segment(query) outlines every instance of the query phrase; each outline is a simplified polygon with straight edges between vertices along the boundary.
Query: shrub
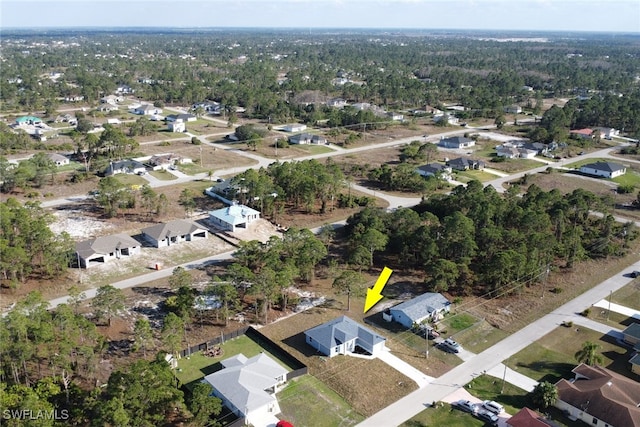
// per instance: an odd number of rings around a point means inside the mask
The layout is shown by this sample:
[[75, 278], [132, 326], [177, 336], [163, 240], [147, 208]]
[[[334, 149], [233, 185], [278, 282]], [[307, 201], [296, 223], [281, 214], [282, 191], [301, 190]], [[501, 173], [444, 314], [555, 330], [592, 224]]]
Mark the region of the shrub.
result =
[[25, 196], [28, 198], [38, 198], [40, 196], [39, 192], [35, 191], [27, 192]]
[[635, 189], [633, 185], [629, 184], [625, 185], [619, 185], [616, 190], [618, 194], [628, 194], [633, 193]]
[[191, 142], [194, 145], [200, 145], [203, 143], [196, 137], [192, 137]]
[[167, 141], [163, 141], [159, 143], [159, 146], [170, 146], [171, 144], [171, 142]]
[[590, 308], [587, 308], [583, 310], [580, 314], [585, 317], [589, 317], [590, 312]]
[[555, 287], [551, 289], [550, 292], [556, 294], [560, 294], [562, 292], [562, 288], [556, 287]]

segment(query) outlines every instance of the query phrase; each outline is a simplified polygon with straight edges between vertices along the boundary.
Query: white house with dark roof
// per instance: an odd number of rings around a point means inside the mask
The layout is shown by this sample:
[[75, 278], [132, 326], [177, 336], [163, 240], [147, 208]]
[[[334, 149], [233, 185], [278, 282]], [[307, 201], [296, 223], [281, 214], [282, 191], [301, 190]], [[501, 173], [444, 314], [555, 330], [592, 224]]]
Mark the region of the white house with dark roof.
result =
[[112, 161], [107, 168], [103, 172], [105, 176], [109, 176], [119, 174], [133, 174], [142, 173], [146, 172], [146, 168], [141, 162], [134, 160], [127, 159], [129, 160]]
[[475, 145], [475, 140], [461, 136], [454, 136], [456, 137], [443, 138], [440, 140], [438, 145], [445, 148], [452, 148], [456, 149], [465, 148], [471, 147]]
[[224, 208], [209, 212], [209, 222], [215, 226], [224, 230], [235, 232], [239, 228], [246, 229], [253, 222], [260, 218], [260, 212], [245, 205], [234, 204]]
[[447, 166], [451, 167], [454, 170], [464, 171], [467, 170], [483, 170], [486, 164], [482, 161], [464, 157], [459, 158], [453, 159], [446, 162]]
[[70, 162], [69, 158], [63, 155], [56, 153], [47, 153], [46, 156], [58, 167], [66, 165], [68, 165]]
[[168, 122], [173, 122], [181, 120], [184, 122], [190, 122], [197, 121], [197, 117], [195, 115], [188, 113], [182, 113], [180, 114], [171, 114], [166, 116], [165, 120]]
[[385, 349], [385, 338], [345, 316], [342, 316], [308, 330], [304, 332], [306, 341], [310, 345], [326, 356], [331, 357], [340, 354], [347, 355], [355, 351], [357, 347], [374, 356]]
[[583, 165], [579, 168], [580, 172], [585, 174], [597, 176], [611, 179], [626, 174], [626, 167], [620, 164], [612, 162], [596, 162]]
[[150, 115], [148, 116], [162, 114], [163, 110], [160, 108], [150, 104], [144, 104], [132, 109], [131, 111], [133, 114], [142, 115]]
[[321, 136], [307, 133], [302, 133], [300, 134], [293, 135], [288, 138], [288, 142], [291, 144], [327, 144], [327, 139]]
[[121, 234], [104, 236], [97, 238], [79, 242], [75, 245], [77, 257], [80, 267], [85, 268], [89, 268], [93, 266], [103, 264], [112, 260], [132, 256], [140, 252], [140, 243], [134, 239], [127, 235]]
[[194, 222], [180, 219], [154, 225], [141, 230], [142, 236], [154, 246], [159, 247], [171, 246], [180, 243], [208, 237], [208, 230]]
[[236, 415], [245, 418], [245, 423], [251, 425], [266, 425], [265, 420], [272, 421], [274, 425], [279, 421], [275, 416], [280, 410], [276, 396], [280, 386], [285, 383], [288, 371], [265, 353], [261, 353], [253, 357], [248, 358], [240, 354], [221, 361], [222, 369], [206, 376], [203, 380], [212, 386], [214, 395], [222, 400], [223, 404]]
[[447, 180], [451, 179], [452, 168], [446, 165], [439, 163], [431, 163], [421, 166], [419, 166], [416, 170], [419, 175], [426, 177], [434, 176]]
[[385, 320], [392, 320], [410, 329], [415, 324], [419, 324], [425, 321], [438, 321], [444, 314], [449, 312], [450, 308], [450, 303], [442, 294], [429, 292], [412, 299], [401, 303], [389, 309], [391, 318], [386, 317]]
[[640, 383], [603, 367], [582, 364], [571, 370], [575, 375], [572, 380], [562, 379], [556, 383], [558, 397], [554, 404], [556, 408], [566, 413], [569, 418], [577, 418], [589, 425], [617, 427], [640, 427]]

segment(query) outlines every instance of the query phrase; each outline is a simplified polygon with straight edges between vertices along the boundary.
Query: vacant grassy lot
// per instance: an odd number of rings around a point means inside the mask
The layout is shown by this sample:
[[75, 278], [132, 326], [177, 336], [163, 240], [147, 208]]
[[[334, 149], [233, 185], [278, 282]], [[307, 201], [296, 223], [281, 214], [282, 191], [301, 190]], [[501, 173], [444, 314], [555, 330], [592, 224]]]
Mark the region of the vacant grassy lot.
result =
[[177, 177], [171, 173], [163, 169], [155, 171], [153, 171], [149, 172], [149, 174], [156, 178], [160, 180], [168, 181], [177, 179]]
[[114, 176], [117, 180], [123, 184], [128, 185], [137, 185], [141, 186], [148, 183], [148, 181], [141, 177], [137, 175], [127, 174], [118, 174]]
[[469, 170], [465, 171], [459, 171], [454, 174], [454, 179], [463, 182], [468, 182], [472, 180], [477, 180], [483, 182], [490, 181], [497, 178], [497, 176], [493, 174], [479, 170]]
[[599, 353], [603, 359], [602, 366], [626, 376], [633, 377], [629, 369], [628, 361], [631, 355], [628, 349], [621, 346], [611, 337], [580, 326], [573, 325], [572, 327], [558, 327], [542, 338], [508, 359], [506, 362], [509, 367], [537, 381], [546, 381], [554, 383], [563, 378], [567, 379], [572, 377], [571, 371], [577, 364], [574, 354], [581, 349], [584, 342], [589, 341], [600, 345]]
[[442, 403], [435, 407], [431, 407], [424, 410], [399, 426], [404, 427], [418, 427], [435, 426], [458, 427], [480, 427], [485, 425], [484, 422], [474, 417], [470, 414], [454, 408], [450, 404]]
[[339, 427], [355, 425], [365, 418], [353, 410], [345, 400], [319, 380], [311, 375], [296, 378], [289, 382], [284, 389], [279, 392], [277, 396], [283, 418], [296, 425], [303, 426], [316, 426]]

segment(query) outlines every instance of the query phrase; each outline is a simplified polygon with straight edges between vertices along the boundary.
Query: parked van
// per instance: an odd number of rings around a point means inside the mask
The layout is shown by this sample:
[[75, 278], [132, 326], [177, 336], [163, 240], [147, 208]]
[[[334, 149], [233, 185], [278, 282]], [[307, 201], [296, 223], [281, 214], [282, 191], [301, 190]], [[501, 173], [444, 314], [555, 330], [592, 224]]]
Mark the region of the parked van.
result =
[[441, 345], [446, 349], [454, 353], [458, 353], [460, 351], [461, 347], [457, 342], [450, 338], [448, 338], [443, 341]]
[[487, 400], [483, 402], [483, 407], [492, 412], [496, 414], [501, 414], [504, 410], [503, 406], [496, 402]]

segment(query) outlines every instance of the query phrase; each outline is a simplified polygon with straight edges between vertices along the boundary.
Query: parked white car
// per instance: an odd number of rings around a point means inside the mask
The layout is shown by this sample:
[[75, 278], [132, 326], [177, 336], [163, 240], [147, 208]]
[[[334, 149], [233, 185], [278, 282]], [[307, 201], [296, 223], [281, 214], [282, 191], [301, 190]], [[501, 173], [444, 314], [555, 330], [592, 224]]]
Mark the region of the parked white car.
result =
[[500, 414], [504, 411], [504, 407], [498, 403], [494, 401], [492, 401], [486, 400], [488, 401], [484, 401], [482, 406], [486, 409], [496, 414]]

